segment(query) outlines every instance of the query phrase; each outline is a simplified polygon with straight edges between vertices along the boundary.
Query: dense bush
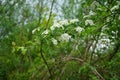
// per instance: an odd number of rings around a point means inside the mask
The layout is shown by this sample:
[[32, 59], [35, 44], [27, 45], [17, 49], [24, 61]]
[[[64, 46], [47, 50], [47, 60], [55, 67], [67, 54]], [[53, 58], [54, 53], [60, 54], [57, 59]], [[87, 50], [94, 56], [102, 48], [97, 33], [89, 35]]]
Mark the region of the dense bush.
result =
[[64, 1], [56, 0], [29, 0], [31, 1], [25, 0], [4, 0], [0, 2], [0, 80], [120, 80], [120, 68], [119, 70], [120, 62], [120, 23], [120, 1], [116, 0], [62, 0]]

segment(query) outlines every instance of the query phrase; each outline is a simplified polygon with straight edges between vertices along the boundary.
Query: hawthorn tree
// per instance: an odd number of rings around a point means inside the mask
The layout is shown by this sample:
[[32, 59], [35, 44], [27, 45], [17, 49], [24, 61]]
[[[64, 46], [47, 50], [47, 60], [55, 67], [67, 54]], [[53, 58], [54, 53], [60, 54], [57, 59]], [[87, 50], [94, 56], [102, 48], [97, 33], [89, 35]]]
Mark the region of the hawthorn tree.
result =
[[30, 0], [31, 1], [25, 0], [14, 0], [8, 1], [10, 0], [5, 0], [0, 2], [0, 56], [0, 79], [3, 80], [39, 80], [37, 79], [44, 80], [84, 80], [88, 79], [93, 80], [119, 80], [120, 72], [119, 68], [120, 64], [120, 51], [119, 53], [120, 47], [119, 48], [120, 43], [119, 41], [120, 39], [120, 23], [119, 25], [120, 17], [120, 1], [116, 0], [100, 0], [102, 1], [96, 0], [62, 0], [64, 1], [56, 0], [34, 0], [36, 1]]

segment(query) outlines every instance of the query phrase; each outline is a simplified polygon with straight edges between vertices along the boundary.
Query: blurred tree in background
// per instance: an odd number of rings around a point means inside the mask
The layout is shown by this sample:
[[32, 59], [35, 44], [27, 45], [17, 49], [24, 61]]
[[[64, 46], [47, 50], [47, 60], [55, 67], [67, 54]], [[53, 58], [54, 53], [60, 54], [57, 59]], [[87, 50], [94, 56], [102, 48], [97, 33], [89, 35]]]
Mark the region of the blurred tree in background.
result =
[[120, 0], [0, 0], [0, 80], [119, 80], [120, 78], [120, 68], [119, 70], [120, 62], [120, 22]]

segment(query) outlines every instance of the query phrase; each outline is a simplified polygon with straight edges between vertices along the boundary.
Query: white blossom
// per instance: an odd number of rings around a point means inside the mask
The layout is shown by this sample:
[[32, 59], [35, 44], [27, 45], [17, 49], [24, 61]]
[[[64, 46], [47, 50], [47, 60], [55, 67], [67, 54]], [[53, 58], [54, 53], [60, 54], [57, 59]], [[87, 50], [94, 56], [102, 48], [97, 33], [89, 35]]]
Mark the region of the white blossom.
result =
[[90, 26], [94, 25], [94, 22], [91, 20], [86, 20], [85, 23], [85, 25], [90, 25]]
[[112, 11], [119, 9], [119, 5], [116, 5], [112, 7], [111, 10]]
[[55, 27], [53, 26], [50, 27], [51, 30], [55, 30]]
[[45, 30], [42, 34], [48, 34], [49, 32], [49, 30]]
[[57, 40], [53, 38], [51, 39], [53, 44], [56, 45], [58, 44]]
[[78, 19], [73, 19], [69, 21], [71, 22], [70, 23], [80, 22], [79, 21]]
[[90, 16], [95, 15], [97, 14], [91, 10], [89, 13], [89, 15], [92, 15]]
[[59, 39], [60, 41], [67, 42], [71, 39], [71, 36], [69, 34], [65, 33], [61, 35]]
[[80, 21], [77, 19], [71, 19], [70, 21], [66, 20], [63, 20], [53, 24], [50, 28], [51, 30], [55, 30], [55, 28], [60, 28], [64, 29], [63, 25], [64, 26], [66, 26], [70, 24], [70, 23], [74, 23]]
[[68, 20], [63, 20], [58, 22], [60, 23], [58, 24], [65, 25], [69, 25], [69, 24]]
[[33, 34], [37, 31], [40, 31], [40, 28], [36, 28], [32, 30], [32, 34]]
[[58, 23], [54, 23], [56, 24], [52, 24], [54, 25], [50, 27], [51, 30], [55, 30], [55, 28], [63, 28], [64, 29], [63, 25], [62, 25]]
[[36, 32], [36, 28], [32, 30], [32, 34], [34, 34]]
[[107, 0], [105, 3], [104, 1], [104, 5], [107, 5], [108, 4]]
[[110, 17], [107, 17], [106, 21], [109, 22], [110, 22]]
[[52, 26], [59, 28], [64, 26], [60, 25], [62, 24], [57, 23]]
[[78, 26], [78, 27], [75, 28], [78, 33], [81, 33], [84, 29]]
[[89, 18], [91, 16], [89, 15], [84, 15], [83, 18]]
[[84, 14], [83, 18], [88, 18], [97, 14], [91, 10], [88, 15], [86, 15]]

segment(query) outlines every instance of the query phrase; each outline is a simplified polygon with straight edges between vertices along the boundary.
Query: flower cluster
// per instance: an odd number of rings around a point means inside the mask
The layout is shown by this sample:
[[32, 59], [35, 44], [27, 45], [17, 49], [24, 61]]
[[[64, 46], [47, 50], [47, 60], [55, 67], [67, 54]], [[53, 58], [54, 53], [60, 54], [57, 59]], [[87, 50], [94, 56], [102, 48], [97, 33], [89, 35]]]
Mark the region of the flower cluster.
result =
[[63, 20], [58, 22], [60, 23], [58, 24], [65, 25], [69, 25], [69, 21], [67, 20]]
[[90, 11], [88, 15], [84, 15], [83, 18], [88, 18], [92, 16], [96, 15], [96, 13], [92, 11]]
[[78, 26], [78, 27], [75, 28], [75, 30], [79, 33], [81, 33], [84, 29]]
[[45, 30], [42, 34], [43, 34], [47, 35], [49, 32], [49, 30]]
[[111, 10], [112, 11], [119, 9], [119, 5], [116, 5], [112, 7]]
[[54, 45], [57, 45], [58, 43], [58, 41], [56, 39], [52, 38], [51, 40]]
[[[88, 15], [86, 15], [84, 14], [83, 18], [91, 18], [89, 17], [93, 16], [97, 14], [91, 10]], [[94, 25], [94, 23], [91, 19], [87, 19], [86, 21], [85, 19], [85, 25], [90, 25], [90, 26]]]
[[74, 19], [70, 20], [70, 23], [74, 23], [80, 21], [77, 19]]
[[[57, 23], [53, 24], [50, 28], [50, 29], [47, 29], [42, 32], [41, 34], [45, 37], [51, 32], [52, 33], [51, 31], [55, 30], [56, 28], [61, 28], [64, 29], [65, 27], [64, 26], [68, 26], [68, 25], [78, 22], [79, 20], [78, 19], [62, 20], [62, 21], [58, 21]], [[54, 45], [57, 45], [59, 40], [60, 42], [69, 42], [70, 40], [72, 40], [71, 35], [68, 34], [68, 33], [64, 33], [58, 36], [56, 40], [54, 37], [51, 38], [51, 41]], [[75, 29], [78, 33], [81, 33], [84, 29], [80, 27], [77, 27]], [[40, 31], [40, 28], [36, 28], [32, 30], [32, 34], [34, 34], [36, 31]], [[54, 34], [54, 33], [53, 33]], [[58, 40], [57, 39], [58, 39]]]
[[51, 30], [55, 30], [55, 28], [61, 28], [65, 29], [62, 27], [64, 26], [58, 23], [57, 23], [50, 27]]
[[54, 25], [50, 27], [51, 30], [55, 30], [55, 28], [60, 28], [64, 29], [63, 25], [64, 26], [68, 26], [67, 25], [80, 21], [77, 19], [73, 19], [69, 20], [64, 20], [57, 22], [59, 23], [52, 24]]
[[61, 41], [64, 42], [68, 42], [71, 38], [71, 36], [69, 34], [65, 33], [63, 34], [59, 37], [60, 42]]
[[88, 19], [88, 20], [85, 21], [85, 25], [90, 25], [90, 26], [94, 25], [94, 22], [93, 21]]
[[40, 28], [39, 27], [32, 30], [32, 34], [35, 34], [36, 31], [40, 31]]
[[111, 8], [111, 12], [112, 11], [119, 9], [120, 5], [120, 1], [116, 1], [117, 3], [118, 4], [114, 6]]

